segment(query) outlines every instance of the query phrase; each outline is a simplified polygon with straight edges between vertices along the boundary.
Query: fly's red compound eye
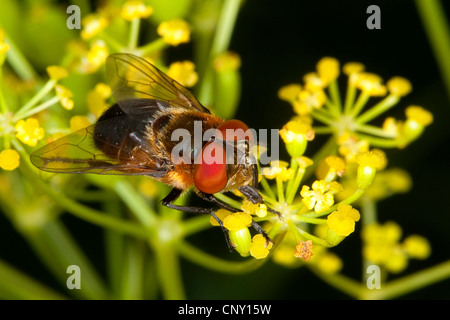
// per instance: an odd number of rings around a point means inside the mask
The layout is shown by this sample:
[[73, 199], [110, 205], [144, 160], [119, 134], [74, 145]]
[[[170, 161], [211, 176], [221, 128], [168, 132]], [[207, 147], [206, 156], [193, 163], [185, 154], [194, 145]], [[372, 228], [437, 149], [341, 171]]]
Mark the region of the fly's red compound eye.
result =
[[196, 166], [194, 174], [194, 184], [199, 190], [205, 193], [211, 194], [219, 192], [225, 188], [228, 179], [227, 174], [226, 153], [222, 145], [217, 142], [209, 142], [204, 146], [200, 155], [198, 163]]
[[250, 128], [243, 122], [239, 120], [233, 119], [227, 121], [218, 127], [217, 129], [221, 132], [223, 140], [235, 141], [242, 140], [246, 139], [247, 140], [253, 141], [253, 136], [251, 132], [246, 130]]

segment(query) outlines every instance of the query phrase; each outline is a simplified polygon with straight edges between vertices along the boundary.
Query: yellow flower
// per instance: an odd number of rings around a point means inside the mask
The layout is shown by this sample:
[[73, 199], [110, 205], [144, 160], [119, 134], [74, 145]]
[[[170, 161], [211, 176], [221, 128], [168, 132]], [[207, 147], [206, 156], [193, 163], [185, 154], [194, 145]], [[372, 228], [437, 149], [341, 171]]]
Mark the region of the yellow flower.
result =
[[366, 167], [371, 167], [380, 170], [384, 169], [387, 163], [387, 160], [385, 155], [384, 152], [378, 149], [374, 149], [368, 152], [363, 152], [356, 155], [355, 159], [357, 163], [361, 166]]
[[[146, 177], [144, 177], [139, 184], [139, 191], [146, 196], [150, 198], [153, 198], [157, 196], [159, 191], [157, 183], [153, 180]], [[214, 220], [217, 224], [218, 225], [217, 221], [213, 218]]]
[[410, 257], [418, 259], [425, 259], [429, 256], [431, 252], [431, 248], [429, 243], [427, 239], [425, 237], [418, 235], [411, 235], [406, 238], [403, 243], [403, 247], [406, 252]]
[[294, 175], [294, 171], [290, 168], [288, 168], [288, 163], [284, 161], [280, 161], [276, 160], [278, 161], [271, 161], [270, 163], [270, 167], [266, 168], [268, 167], [262, 169], [262, 174], [268, 179], [273, 179], [278, 177], [279, 178], [283, 180], [283, 181], [291, 179]]
[[76, 115], [77, 116], [73, 116], [70, 120], [70, 128], [72, 132], [74, 132], [87, 127], [91, 125], [91, 123], [87, 117], [86, 116], [82, 116]]
[[267, 242], [263, 235], [259, 234], [258, 234], [253, 237], [252, 242], [249, 249], [250, 253], [254, 258], [258, 259], [262, 259], [266, 258], [269, 253], [269, 251], [272, 247], [274, 245], [270, 242], [267, 243]]
[[352, 76], [350, 75], [357, 74], [363, 72], [365, 68], [363, 64], [358, 62], [351, 62], [344, 64], [344, 65], [342, 69], [344, 74], [348, 75], [346, 76]]
[[0, 53], [1, 55], [6, 53], [10, 48], [9, 44], [5, 43], [4, 40], [5, 35], [4, 30], [5, 29], [0, 28]]
[[316, 176], [320, 179], [329, 182], [333, 180], [338, 176], [341, 177], [345, 172], [345, 161], [341, 158], [337, 156], [332, 155], [327, 157], [321, 161], [319, 163], [316, 170]]
[[231, 231], [236, 231], [251, 226], [252, 220], [252, 218], [250, 214], [243, 212], [237, 212], [227, 216], [223, 219], [223, 224], [225, 228]]
[[398, 77], [394, 77], [387, 82], [386, 85], [390, 93], [396, 96], [397, 96], [401, 97], [406, 95], [411, 92], [412, 88], [410, 81], [402, 77]]
[[320, 254], [319, 259], [315, 262], [317, 266], [320, 270], [321, 271], [327, 274], [333, 274], [339, 272], [342, 268], [343, 264], [341, 259], [336, 255], [330, 252], [325, 252], [327, 253]]
[[291, 103], [296, 100], [298, 95], [301, 91], [302, 89], [300, 85], [298, 84], [292, 84], [284, 86], [278, 90], [278, 95], [279, 99], [286, 101]]
[[337, 235], [342, 236], [347, 236], [354, 231], [355, 227], [355, 222], [360, 220], [360, 215], [358, 211], [347, 204], [338, 204], [338, 211], [333, 211], [327, 218], [327, 223], [330, 229], [332, 229]]
[[82, 19], [82, 23], [84, 27], [82, 31], [81, 30], [81, 35], [82, 39], [87, 40], [91, 39], [107, 27], [108, 23], [108, 20], [104, 17], [101, 16], [97, 14], [91, 14]]
[[296, 250], [294, 254], [294, 257], [303, 259], [305, 261], [309, 261], [313, 255], [314, 254], [312, 250], [313, 248], [313, 244], [312, 240], [308, 240], [306, 241], [299, 241], [296, 247]]
[[339, 62], [337, 59], [330, 57], [325, 57], [318, 61], [316, 68], [319, 75], [322, 80], [327, 84], [337, 79], [339, 75], [340, 70], [339, 72], [340, 65], [339, 67]]
[[433, 116], [430, 112], [423, 108], [419, 106], [412, 105], [408, 107], [407, 107], [405, 111], [408, 121], [413, 121], [422, 126], [427, 126], [433, 122]]
[[0, 152], [0, 167], [4, 170], [12, 171], [18, 167], [20, 163], [20, 157], [17, 151], [13, 149], [7, 149]]
[[360, 89], [362, 91], [372, 96], [381, 96], [385, 95], [387, 91], [385, 86], [382, 83], [382, 79], [378, 75], [371, 73], [360, 73], [356, 79], [356, 84], [355, 82], [356, 87]]
[[198, 79], [198, 75], [195, 71], [195, 64], [190, 61], [183, 61], [181, 62], [175, 62], [170, 65], [167, 73], [170, 77], [174, 79], [184, 86], [188, 87], [192, 87], [196, 84]]
[[16, 132], [16, 137], [23, 143], [33, 147], [36, 146], [37, 142], [44, 137], [44, 129], [40, 127], [37, 119], [33, 118], [29, 118], [26, 120], [19, 120], [16, 124], [15, 128]]
[[245, 212], [249, 214], [253, 214], [261, 218], [266, 216], [267, 214], [267, 207], [265, 204], [261, 203], [257, 203], [255, 204], [248, 200], [244, 200], [243, 205], [242, 203], [241, 209]]
[[306, 90], [301, 90], [293, 104], [294, 111], [300, 115], [305, 115], [310, 113], [314, 109], [320, 109], [326, 101], [326, 95], [322, 89], [315, 90], [313, 91], [304, 89]]
[[322, 212], [330, 208], [334, 203], [334, 198], [333, 194], [339, 191], [339, 183], [335, 182], [330, 184], [322, 180], [316, 180], [312, 185], [312, 191], [309, 186], [304, 185], [301, 190], [300, 194], [303, 198], [302, 201], [308, 210], [312, 210], [313, 208], [316, 213]]
[[59, 99], [61, 104], [65, 109], [69, 110], [73, 109], [74, 105], [74, 103], [72, 99], [73, 95], [73, 94], [70, 90], [65, 87], [61, 85], [56, 85], [55, 88], [56, 94]]
[[280, 136], [286, 144], [286, 148], [290, 156], [295, 158], [302, 156], [305, 151], [307, 145], [307, 141], [310, 141], [314, 139], [315, 134], [310, 124], [294, 120], [292, 120], [285, 124], [279, 132]]
[[214, 60], [213, 65], [215, 70], [219, 72], [229, 70], [235, 70], [239, 69], [241, 65], [241, 61], [240, 57], [237, 53], [228, 51], [226, 52], [221, 54], [217, 56]]
[[363, 254], [366, 259], [374, 263], [383, 263], [389, 259], [394, 249], [398, 244], [402, 231], [399, 225], [393, 222], [387, 222], [383, 225], [376, 223], [371, 224], [363, 228], [361, 235], [364, 241]]
[[400, 130], [401, 125], [400, 124], [395, 118], [391, 117], [387, 117], [383, 123], [382, 127], [383, 131], [393, 138], [398, 137]]
[[190, 27], [187, 22], [181, 19], [174, 19], [166, 22], [162, 22], [157, 29], [157, 33], [162, 36], [165, 42], [171, 45], [176, 46], [182, 43], [189, 42], [190, 38]]
[[354, 134], [347, 132], [345, 132], [339, 137], [337, 142], [339, 146], [338, 150], [340, 154], [344, 156], [347, 162], [351, 162], [354, 161], [356, 155], [362, 152], [365, 152], [369, 150], [369, 143], [365, 140], [359, 140]]
[[105, 63], [106, 59], [109, 54], [106, 44], [103, 40], [98, 40], [93, 43], [88, 52], [83, 55], [81, 59], [81, 64], [79, 67], [79, 71], [82, 73], [91, 73], [95, 72]]
[[303, 78], [305, 84], [304, 86], [306, 90], [314, 91], [321, 90], [325, 87], [326, 87], [326, 84], [322, 78], [315, 72], [311, 72], [306, 74], [305, 74]]
[[98, 83], [93, 90], [89, 91], [87, 97], [87, 102], [89, 111], [98, 117], [107, 109], [108, 105], [106, 101], [111, 95], [111, 90], [109, 86], [104, 83]]
[[[223, 220], [228, 216], [232, 214], [233, 213], [229, 211], [224, 209], [220, 209], [216, 211], [215, 214], [221, 221], [225, 221]], [[210, 221], [211, 225], [215, 226], [219, 226], [219, 224], [215, 218], [211, 215], [210, 217]]]
[[48, 66], [46, 69], [47, 73], [48, 73], [50, 78], [57, 81], [67, 77], [68, 75], [68, 71], [64, 68], [60, 66]]
[[126, 20], [131, 21], [137, 18], [146, 18], [150, 16], [153, 12], [153, 8], [149, 6], [146, 6], [142, 1], [130, 0], [131, 1], [126, 1], [123, 5], [121, 13], [122, 18]]

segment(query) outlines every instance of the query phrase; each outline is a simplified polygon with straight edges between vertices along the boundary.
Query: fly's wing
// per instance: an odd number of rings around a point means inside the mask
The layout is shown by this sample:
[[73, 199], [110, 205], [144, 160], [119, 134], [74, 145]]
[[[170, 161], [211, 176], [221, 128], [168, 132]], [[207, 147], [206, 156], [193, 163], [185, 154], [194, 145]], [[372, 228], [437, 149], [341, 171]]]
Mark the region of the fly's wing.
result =
[[113, 95], [117, 102], [126, 113], [137, 114], [146, 110], [132, 109], [122, 102], [132, 99], [149, 99], [168, 103], [172, 107], [185, 109], [191, 111], [197, 111], [210, 114], [209, 110], [202, 106], [192, 93], [176, 81], [165, 74], [143, 58], [130, 54], [119, 53], [108, 56], [106, 63], [106, 71], [107, 75]]
[[[148, 175], [154, 177], [162, 177], [168, 172], [168, 164], [163, 160], [154, 155], [149, 154], [147, 150], [138, 147], [126, 150], [126, 145], [119, 145], [110, 143], [106, 137], [100, 137], [94, 134], [95, 125], [94, 125], [75, 132], [48, 144], [34, 152], [31, 156], [31, 162], [40, 169], [45, 171], [57, 173], [89, 173], [113, 175]], [[104, 150], [107, 148], [109, 156], [98, 148], [97, 145], [102, 145]], [[112, 158], [111, 154], [117, 155]]]

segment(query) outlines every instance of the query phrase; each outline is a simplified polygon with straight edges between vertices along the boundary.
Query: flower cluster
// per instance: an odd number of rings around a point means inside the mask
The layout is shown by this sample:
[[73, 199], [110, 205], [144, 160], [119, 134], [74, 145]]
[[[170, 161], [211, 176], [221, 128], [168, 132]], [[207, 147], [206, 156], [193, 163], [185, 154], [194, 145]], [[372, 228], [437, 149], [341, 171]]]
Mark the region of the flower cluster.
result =
[[[304, 76], [304, 84], [289, 84], [278, 91], [279, 98], [289, 103], [296, 115], [283, 126], [279, 134], [292, 161], [272, 161], [268, 167], [261, 168], [261, 193], [270, 210], [244, 201], [241, 207], [242, 212], [234, 213], [227, 212], [223, 225], [230, 231], [230, 239], [242, 256], [250, 255], [258, 259], [267, 257], [271, 251], [272, 243], [259, 234], [252, 236], [248, 229], [252, 227], [252, 220], [261, 222], [266, 233], [277, 242], [277, 249], [273, 254], [274, 260], [285, 265], [297, 265], [301, 261], [310, 263], [326, 273], [338, 272], [342, 266], [342, 261], [327, 249], [336, 246], [357, 229], [357, 224], [364, 212], [353, 207], [361, 205], [361, 199], [368, 201], [377, 201], [396, 193], [408, 191], [411, 184], [408, 174], [402, 169], [387, 169], [387, 155], [382, 149], [395, 147], [402, 148], [417, 139], [433, 119], [431, 113], [418, 106], [406, 107], [406, 120], [397, 120], [388, 116], [380, 128], [368, 123], [395, 105], [413, 89], [409, 81], [401, 77], [394, 77], [385, 84], [378, 75], [364, 71], [362, 63], [346, 63], [341, 71], [348, 76], [346, 97], [342, 100], [336, 83], [341, 72], [339, 62], [333, 58], [327, 57], [320, 60], [315, 71]], [[379, 231], [379, 241], [373, 241], [376, 226], [362, 228], [365, 240], [364, 257], [374, 263], [387, 264], [391, 261], [390, 270], [395, 270], [394, 259], [400, 266], [399, 257], [427, 257], [426, 239], [419, 236], [405, 239], [404, 244], [398, 244], [398, 238], [390, 240]], [[304, 156], [308, 145], [316, 136], [330, 134], [329, 141], [313, 160]], [[368, 108], [370, 97], [377, 97], [377, 102]], [[379, 257], [375, 256], [381, 246], [387, 250]], [[275, 181], [274, 186], [269, 185], [271, 180]]]

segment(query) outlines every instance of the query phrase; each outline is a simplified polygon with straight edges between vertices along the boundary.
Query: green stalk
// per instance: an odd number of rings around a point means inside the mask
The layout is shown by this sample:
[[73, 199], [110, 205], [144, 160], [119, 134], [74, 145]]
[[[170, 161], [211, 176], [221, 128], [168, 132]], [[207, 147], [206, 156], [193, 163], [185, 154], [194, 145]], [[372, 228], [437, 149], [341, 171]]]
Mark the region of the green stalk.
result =
[[134, 50], [137, 47], [139, 38], [139, 32], [141, 19], [139, 18], [135, 18], [132, 22], [131, 20], [130, 30], [128, 47], [130, 50]]
[[35, 70], [15, 44], [11, 38], [10, 39], [7, 34], [5, 37], [5, 42], [9, 44], [10, 48], [7, 53], [6, 58], [9, 63], [14, 70], [20, 78], [24, 81], [29, 81], [33, 79], [38, 79], [38, 76]]
[[154, 247], [158, 275], [164, 299], [173, 300], [182, 300], [186, 299], [184, 291], [179, 262], [179, 258], [174, 246], [175, 243], [168, 243], [163, 241], [159, 241], [154, 244], [153, 249]]
[[56, 300], [67, 299], [67, 298], [38, 282], [27, 275], [4, 262], [0, 260], [0, 298], [10, 300], [14, 299], [33, 300]]
[[435, 57], [439, 65], [444, 82], [447, 88], [447, 92], [450, 98], [450, 33], [448, 24], [445, 16], [445, 12], [439, 0], [416, 0], [416, 5], [423, 24], [434, 52]]
[[138, 243], [133, 239], [129, 239], [125, 247], [125, 251], [123, 257], [123, 261], [121, 293], [121, 299], [132, 300], [143, 299], [143, 279], [144, 247], [142, 243]]

